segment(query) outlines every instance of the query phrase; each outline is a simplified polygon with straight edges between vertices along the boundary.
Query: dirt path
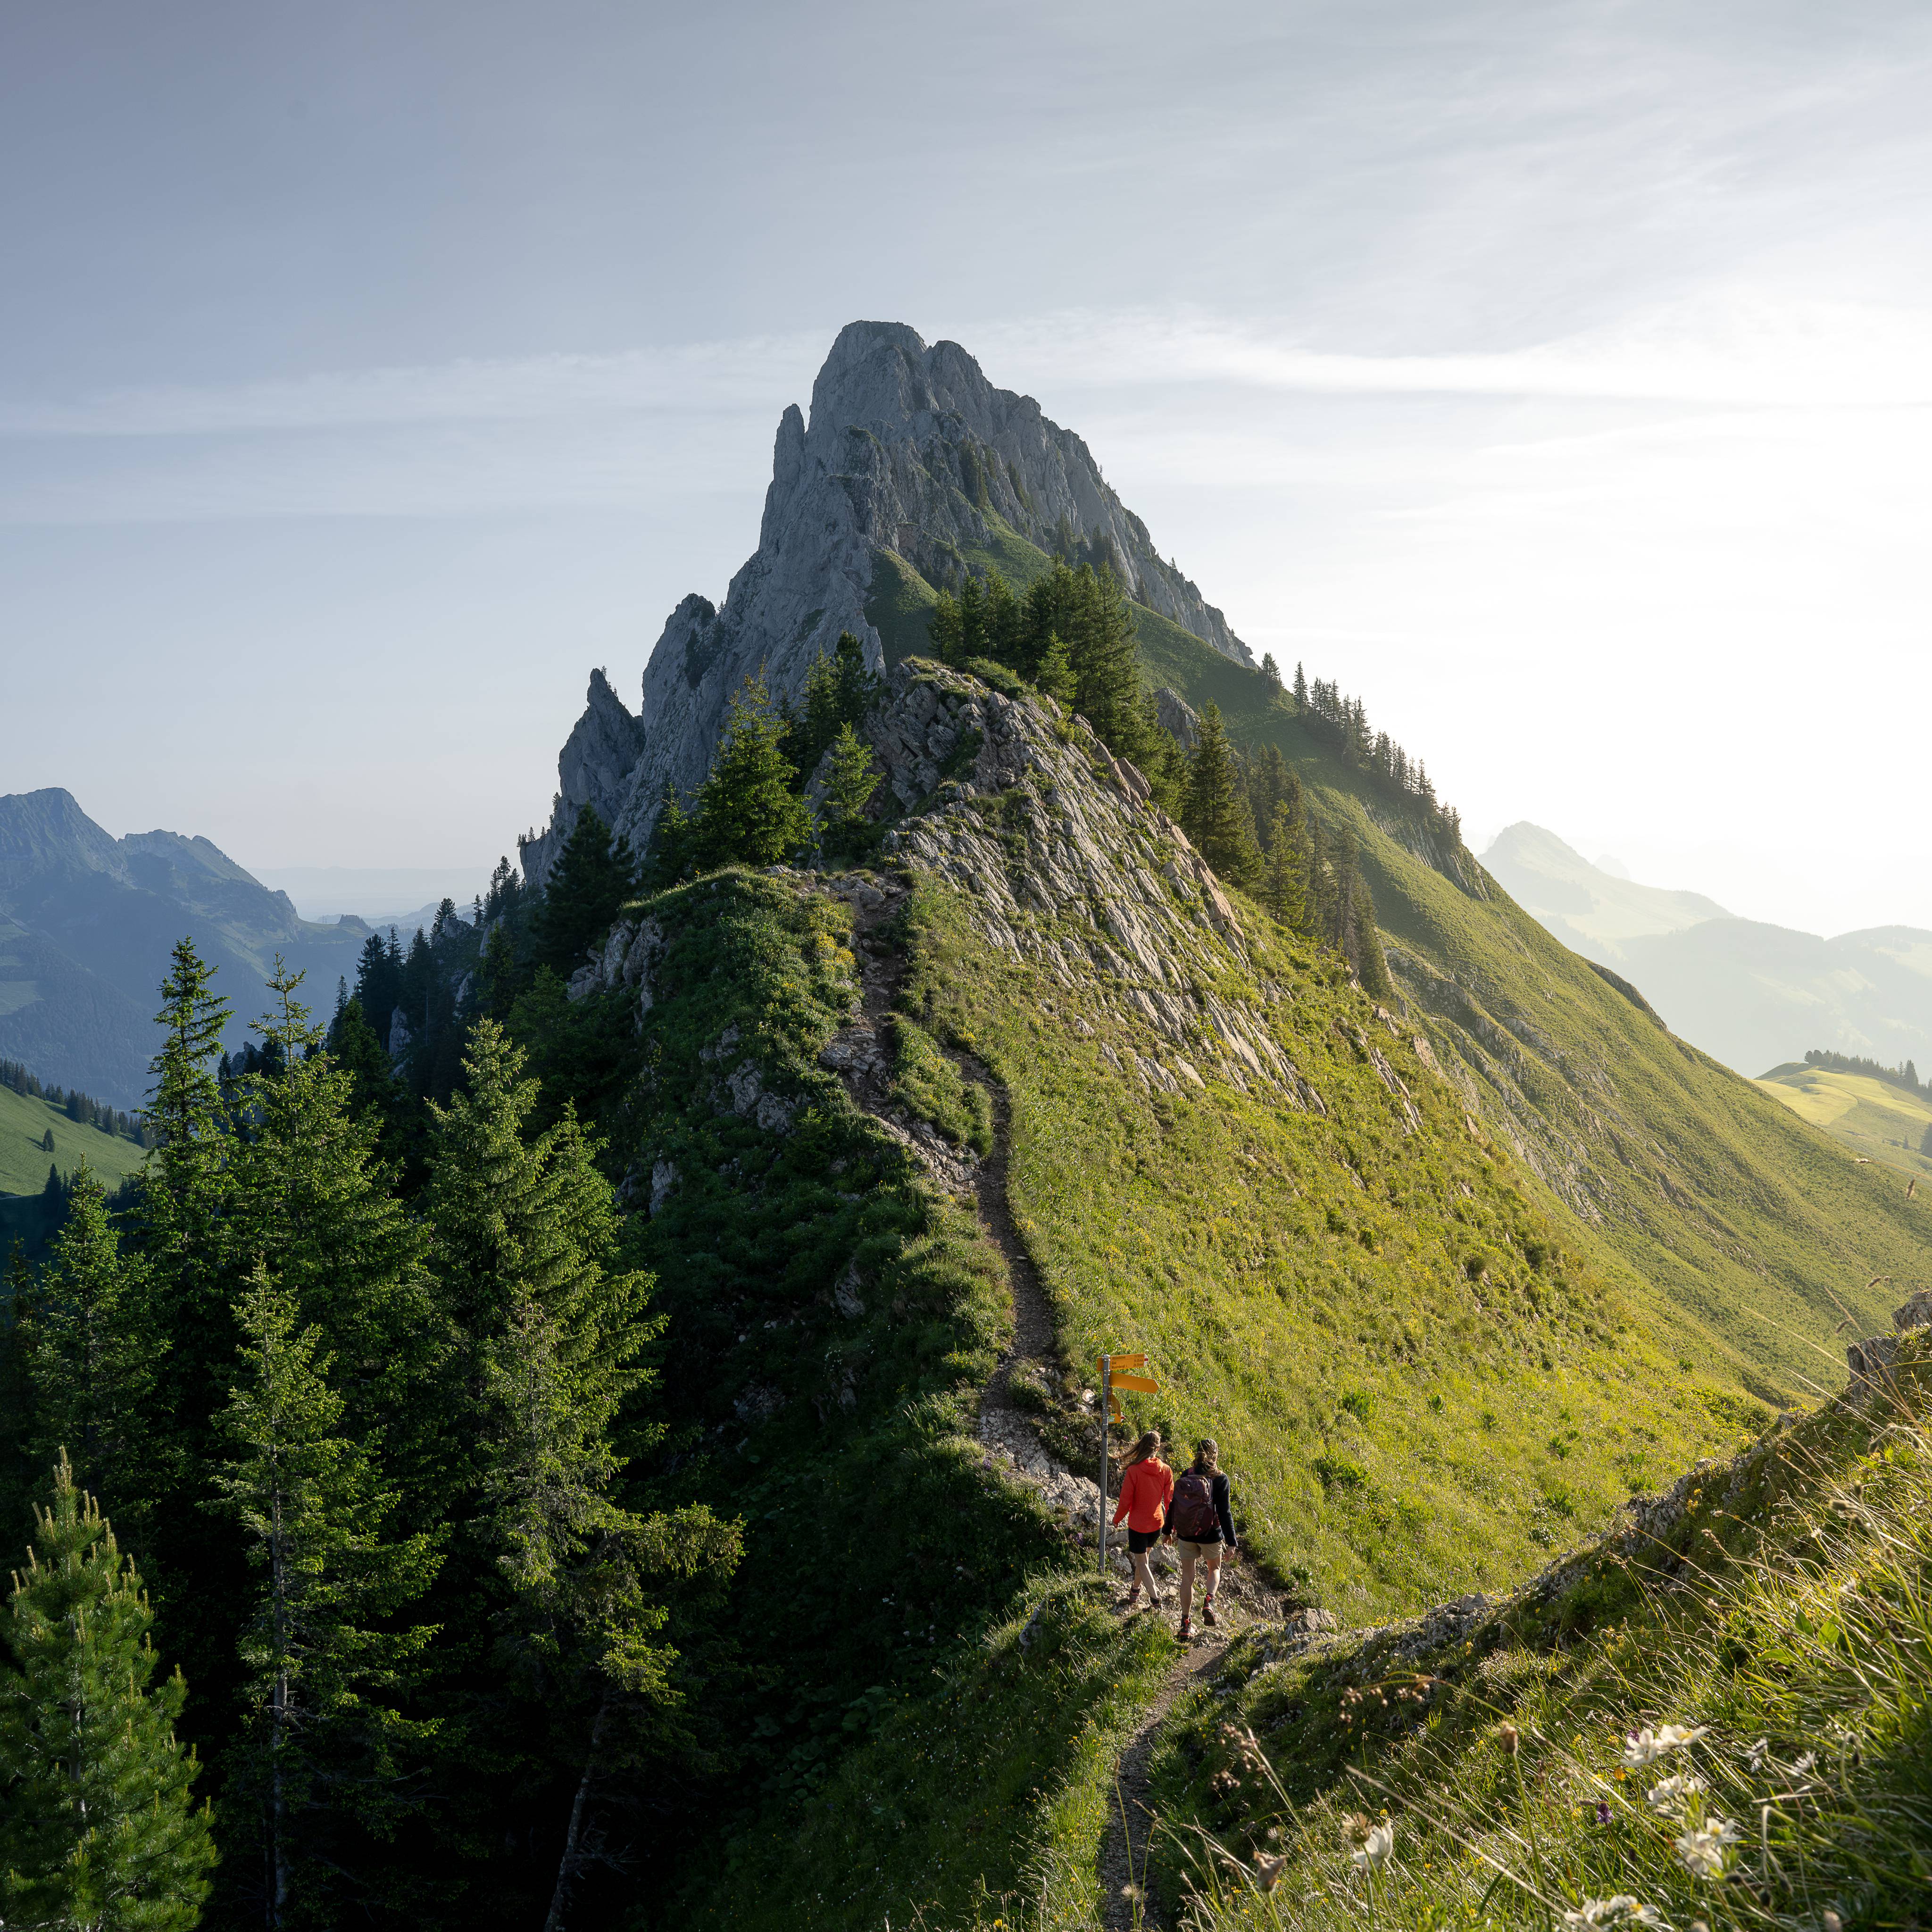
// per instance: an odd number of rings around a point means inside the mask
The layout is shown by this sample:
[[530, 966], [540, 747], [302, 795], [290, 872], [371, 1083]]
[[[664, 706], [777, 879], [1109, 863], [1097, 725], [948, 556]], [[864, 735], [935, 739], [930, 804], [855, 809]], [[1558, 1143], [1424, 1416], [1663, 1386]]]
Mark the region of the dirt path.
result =
[[1155, 1743], [1178, 1696], [1213, 1673], [1225, 1654], [1228, 1633], [1226, 1629], [1200, 1631], [1174, 1661], [1162, 1690], [1148, 1708], [1121, 1751], [1108, 1826], [1100, 1850], [1098, 1867], [1102, 1898], [1102, 1923], [1111, 1932], [1132, 1932], [1132, 1928], [1166, 1928], [1173, 1914], [1156, 1892], [1144, 1886], [1148, 1862], [1148, 1843], [1154, 1816], [1149, 1787], [1149, 1768]]
[[[979, 1220], [1006, 1260], [1013, 1298], [1013, 1333], [982, 1394], [979, 1440], [1048, 1498], [1091, 1522], [1099, 1495], [1094, 1479], [1072, 1474], [1048, 1454], [1010, 1393], [1014, 1370], [1024, 1362], [1053, 1369], [1058, 1354], [1051, 1304], [1013, 1220], [1008, 1192], [1012, 1108], [1004, 1085], [976, 1055], [954, 1049], [949, 1054], [963, 1074], [987, 1090], [994, 1106], [994, 1143], [989, 1155], [977, 1160], [892, 1106], [889, 1061], [882, 1044], [907, 964], [903, 954], [882, 941], [880, 932], [904, 904], [904, 887], [868, 888], [850, 894], [863, 998], [862, 1016], [843, 1031], [827, 1053], [857, 1103], [914, 1150], [943, 1184], [973, 1200]], [[1223, 1622], [1217, 1630], [1200, 1629], [1175, 1659], [1164, 1684], [1125, 1744], [1118, 1767], [1118, 1789], [1098, 1862], [1104, 1925], [1112, 1932], [1169, 1924], [1159, 1898], [1136, 1896], [1146, 1871], [1152, 1814], [1148, 1775], [1156, 1739], [1177, 1697], [1216, 1669], [1232, 1631], [1268, 1610], [1238, 1568], [1226, 1565], [1218, 1603]], [[1166, 1607], [1148, 1612], [1172, 1622], [1178, 1609], [1178, 1566], [1160, 1574]], [[1125, 1600], [1125, 1583], [1116, 1582], [1116, 1600]]]

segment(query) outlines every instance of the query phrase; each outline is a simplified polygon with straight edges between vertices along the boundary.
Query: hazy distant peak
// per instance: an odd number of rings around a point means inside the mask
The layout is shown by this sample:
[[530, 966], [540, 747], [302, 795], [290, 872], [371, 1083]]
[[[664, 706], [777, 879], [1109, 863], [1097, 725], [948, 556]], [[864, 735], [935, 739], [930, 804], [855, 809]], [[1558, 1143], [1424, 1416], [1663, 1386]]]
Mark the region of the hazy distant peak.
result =
[[1504, 828], [1483, 856], [1483, 864], [1526, 910], [1588, 956], [1615, 955], [1618, 941], [1678, 931], [1710, 920], [1730, 917], [1726, 908], [1702, 894], [1650, 886], [1617, 876], [1592, 863], [1551, 831], [1525, 820]]

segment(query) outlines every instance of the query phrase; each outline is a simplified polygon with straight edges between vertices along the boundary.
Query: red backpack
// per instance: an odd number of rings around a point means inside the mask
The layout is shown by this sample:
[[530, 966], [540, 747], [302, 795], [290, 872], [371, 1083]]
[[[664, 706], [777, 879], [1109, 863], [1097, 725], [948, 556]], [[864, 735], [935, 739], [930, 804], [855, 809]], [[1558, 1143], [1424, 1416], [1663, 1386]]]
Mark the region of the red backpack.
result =
[[1221, 1534], [1218, 1512], [1214, 1506], [1209, 1478], [1190, 1468], [1181, 1474], [1176, 1482], [1168, 1526], [1178, 1538], [1189, 1541], [1219, 1541]]

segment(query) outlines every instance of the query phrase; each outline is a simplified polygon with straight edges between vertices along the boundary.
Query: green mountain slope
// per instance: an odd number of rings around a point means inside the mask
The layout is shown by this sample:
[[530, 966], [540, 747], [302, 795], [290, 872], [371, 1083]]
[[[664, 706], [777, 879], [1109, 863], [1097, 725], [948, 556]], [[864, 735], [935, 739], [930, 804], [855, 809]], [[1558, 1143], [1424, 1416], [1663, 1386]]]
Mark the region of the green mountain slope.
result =
[[[1932, 1204], [1907, 1203], [1746, 1081], [1669, 1033], [1632, 991], [1566, 949], [1511, 901], [1471, 855], [1303, 724], [1287, 692], [1150, 611], [1136, 611], [1148, 679], [1177, 690], [1196, 707], [1216, 704], [1238, 744], [1278, 746], [1323, 814], [1352, 825], [1372, 885], [1391, 967], [1420, 1027], [1469, 1106], [1562, 1204], [1555, 1210], [1570, 1242], [1586, 1247], [1592, 1231], [1692, 1328], [1692, 1358], [1710, 1349], [1764, 1400], [1784, 1403], [1843, 1378], [1831, 1337], [1847, 1312], [1868, 1323], [1882, 1311], [1866, 1284], [1877, 1275], [1907, 1277], [1918, 1267]], [[899, 558], [881, 551], [874, 580], [881, 627], [901, 650], [916, 648], [932, 592]], [[1050, 568], [1051, 560], [988, 518], [989, 542], [961, 560], [1024, 583]]]
[[1932, 1129], [1932, 1104], [1890, 1083], [1856, 1074], [1796, 1062], [1775, 1067], [1754, 1084], [1801, 1119], [1844, 1145], [1856, 1160], [1861, 1156], [1921, 1180], [1932, 1174], [1932, 1160], [1922, 1150]]
[[982, 1883], [997, 1894], [1048, 1856], [1090, 1868], [1104, 1822], [1112, 1739], [1158, 1676], [1166, 1637], [1114, 1628], [1082, 1577], [1096, 1556], [1078, 1481], [1006, 1454], [1016, 1420], [1074, 1471], [1093, 1455], [1091, 1356], [1102, 1348], [1144, 1352], [1161, 1392], [1130, 1397], [1115, 1450], [1144, 1424], [1221, 1441], [1252, 1560], [1294, 1598], [1385, 1617], [1478, 1580], [1502, 1588], [1670, 1470], [1768, 1419], [1688, 1319], [1549, 1193], [1525, 1160], [1478, 1124], [1418, 1033], [1378, 1013], [1339, 969], [1226, 895], [1096, 740], [1042, 704], [1009, 702], [964, 674], [910, 663], [866, 728], [898, 796], [919, 801], [886, 838], [886, 869], [872, 877], [724, 873], [632, 907], [584, 998], [639, 1016], [638, 1084], [614, 1118], [637, 1196], [636, 1254], [660, 1279], [670, 1432], [651, 1484], [676, 1480], [747, 1522], [747, 1559], [729, 1610], [702, 1643], [755, 1666], [707, 1665], [706, 1714], [739, 1757], [701, 1803], [734, 1820], [726, 1884], [688, 1893], [679, 1922], [842, 1926], [964, 1910]]
[[[84, 1162], [110, 1190], [140, 1166], [146, 1154], [135, 1142], [71, 1120], [62, 1109], [0, 1085], [0, 1195], [37, 1195], [45, 1184], [50, 1163], [66, 1176]], [[50, 1130], [55, 1143], [51, 1154], [46, 1150], [43, 1141]]]

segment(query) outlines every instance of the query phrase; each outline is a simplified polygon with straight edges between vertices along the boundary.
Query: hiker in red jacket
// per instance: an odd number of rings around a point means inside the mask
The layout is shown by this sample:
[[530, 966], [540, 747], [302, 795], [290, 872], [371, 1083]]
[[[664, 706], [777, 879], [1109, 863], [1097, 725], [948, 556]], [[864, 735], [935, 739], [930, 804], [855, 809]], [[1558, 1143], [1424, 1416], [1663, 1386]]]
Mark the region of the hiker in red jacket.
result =
[[1230, 1511], [1228, 1479], [1218, 1468], [1218, 1448], [1213, 1438], [1198, 1441], [1192, 1462], [1174, 1485], [1168, 1523], [1180, 1553], [1181, 1617], [1177, 1634], [1184, 1642], [1190, 1637], [1195, 1567], [1198, 1561], [1203, 1568], [1205, 1586], [1202, 1613], [1204, 1623], [1213, 1627], [1219, 1623], [1214, 1605], [1220, 1564], [1224, 1554], [1231, 1558], [1238, 1552]]
[[1112, 1521], [1116, 1526], [1126, 1517], [1134, 1580], [1123, 1614], [1134, 1611], [1144, 1586], [1150, 1605], [1159, 1608], [1162, 1602], [1148, 1568], [1148, 1552], [1164, 1532], [1167, 1509], [1175, 1486], [1172, 1472], [1159, 1457], [1162, 1440], [1158, 1431], [1149, 1430], [1137, 1440], [1124, 1467], [1118, 1504]]

